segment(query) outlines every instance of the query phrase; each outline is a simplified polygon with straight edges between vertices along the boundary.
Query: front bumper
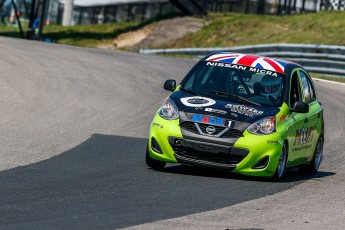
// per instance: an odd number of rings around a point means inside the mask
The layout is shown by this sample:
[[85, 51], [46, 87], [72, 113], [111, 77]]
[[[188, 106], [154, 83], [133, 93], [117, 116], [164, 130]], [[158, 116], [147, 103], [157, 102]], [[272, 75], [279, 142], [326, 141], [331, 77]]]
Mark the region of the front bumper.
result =
[[[169, 163], [181, 163], [223, 169], [250, 176], [273, 176], [276, 169], [283, 143], [279, 134], [277, 133], [269, 135], [254, 135], [246, 131], [243, 133], [243, 137], [236, 139], [231, 143], [221, 143], [213, 140], [215, 138], [203, 138], [187, 137], [182, 135], [178, 120], [167, 121], [156, 115], [150, 127], [149, 142], [149, 151], [152, 158]], [[159, 144], [161, 152], [155, 151], [152, 145], [152, 140]]]

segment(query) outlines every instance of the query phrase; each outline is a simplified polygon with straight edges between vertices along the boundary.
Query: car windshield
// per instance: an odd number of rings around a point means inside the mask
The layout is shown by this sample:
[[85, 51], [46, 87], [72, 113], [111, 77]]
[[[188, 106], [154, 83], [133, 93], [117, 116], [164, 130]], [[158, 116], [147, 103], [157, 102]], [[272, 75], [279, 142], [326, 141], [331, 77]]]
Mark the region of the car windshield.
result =
[[196, 65], [181, 83], [181, 90], [197, 95], [212, 97], [215, 97], [220, 100], [240, 101], [244, 103], [265, 106], [277, 107], [282, 105], [285, 86], [285, 75], [275, 72], [256, 68], [224, 63], [202, 61]]

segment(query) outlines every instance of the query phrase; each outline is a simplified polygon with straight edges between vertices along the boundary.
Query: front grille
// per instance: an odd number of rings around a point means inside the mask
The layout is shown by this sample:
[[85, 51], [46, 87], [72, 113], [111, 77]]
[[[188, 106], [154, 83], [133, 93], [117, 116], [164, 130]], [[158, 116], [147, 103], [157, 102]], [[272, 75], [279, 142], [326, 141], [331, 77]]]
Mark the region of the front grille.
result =
[[[196, 134], [207, 134], [206, 129], [206, 128], [211, 125], [201, 123], [197, 123], [203, 133], [199, 133], [195, 123], [191, 122], [187, 121], [189, 122], [184, 122], [181, 124], [180, 125], [181, 128]], [[238, 138], [243, 137], [243, 136], [242, 132], [236, 129], [229, 128], [225, 133], [220, 136], [222, 138]], [[218, 126], [214, 126], [216, 130], [212, 135], [212, 136], [216, 136], [226, 129], [227, 127]]]
[[194, 151], [191, 149], [185, 150], [182, 148], [176, 148], [175, 146], [174, 150], [177, 157], [178, 158], [179, 156], [185, 158], [193, 160], [197, 160], [214, 163], [221, 164], [230, 165], [234, 165], [240, 163], [244, 158], [244, 156], [238, 156], [230, 155], [230, 153], [213, 153], [198, 151]]
[[179, 126], [182, 128], [193, 133], [199, 134], [199, 133], [195, 125], [195, 123], [191, 122], [184, 122]]
[[241, 133], [239, 130], [235, 129], [229, 129], [226, 133], [222, 135], [222, 137], [227, 138], [238, 138], [243, 137], [242, 131]]

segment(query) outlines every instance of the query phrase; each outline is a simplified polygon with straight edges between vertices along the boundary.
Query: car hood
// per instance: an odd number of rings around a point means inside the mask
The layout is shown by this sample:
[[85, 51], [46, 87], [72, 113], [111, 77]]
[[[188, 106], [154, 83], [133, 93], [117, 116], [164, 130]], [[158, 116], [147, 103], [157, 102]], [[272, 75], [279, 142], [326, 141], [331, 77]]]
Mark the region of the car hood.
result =
[[280, 111], [278, 107], [268, 107], [252, 105], [252, 104], [244, 102], [240, 102], [235, 100], [230, 99], [226, 101], [213, 98], [209, 97], [196, 96], [192, 94], [186, 92], [180, 91], [176, 91], [169, 96], [175, 103], [180, 112], [183, 112], [195, 114], [201, 114], [224, 118], [228, 119], [247, 123], [251, 123], [257, 120], [265, 117], [274, 116]]

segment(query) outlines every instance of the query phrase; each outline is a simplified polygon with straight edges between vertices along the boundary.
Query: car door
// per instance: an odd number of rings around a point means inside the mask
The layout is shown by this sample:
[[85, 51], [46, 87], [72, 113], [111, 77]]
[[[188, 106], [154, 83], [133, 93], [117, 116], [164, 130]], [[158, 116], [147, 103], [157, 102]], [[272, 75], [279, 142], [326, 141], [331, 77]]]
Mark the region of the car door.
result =
[[[291, 120], [290, 126], [287, 132], [287, 137], [289, 146], [288, 151], [289, 151], [288, 155], [288, 159], [287, 166], [291, 166], [299, 164], [305, 161], [305, 157], [306, 153], [305, 149], [302, 144], [303, 142], [303, 137], [306, 130], [305, 129], [307, 120], [307, 114], [294, 112], [291, 112], [288, 119]], [[299, 74], [297, 69], [292, 71], [290, 81], [289, 105], [290, 108], [292, 108], [295, 102], [303, 100], [302, 93], [302, 87]]]
[[307, 119], [306, 127], [307, 131], [303, 140], [306, 151], [306, 160], [309, 161], [312, 159], [318, 138], [320, 136], [322, 115], [321, 107], [319, 103], [316, 98], [315, 89], [311, 79], [307, 73], [303, 70], [299, 70], [300, 78], [304, 89], [303, 94], [303, 98], [304, 102], [308, 103], [309, 107], [309, 111]]

